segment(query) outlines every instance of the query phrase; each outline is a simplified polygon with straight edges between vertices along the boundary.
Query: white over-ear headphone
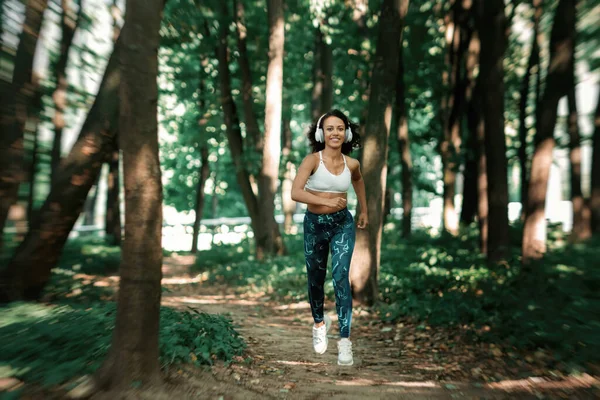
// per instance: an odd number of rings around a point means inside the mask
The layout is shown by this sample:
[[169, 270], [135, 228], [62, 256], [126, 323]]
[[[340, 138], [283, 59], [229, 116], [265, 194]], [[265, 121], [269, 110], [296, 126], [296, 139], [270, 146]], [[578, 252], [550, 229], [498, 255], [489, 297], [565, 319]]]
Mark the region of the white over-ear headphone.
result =
[[[323, 114], [319, 119], [317, 123], [317, 128], [315, 134], [315, 140], [318, 142], [323, 143], [324, 141], [324, 133], [322, 127], [320, 126], [322, 118], [328, 114]], [[345, 138], [344, 142], [349, 143], [352, 139], [352, 132], [348, 121], [348, 126], [346, 129], [345, 134]]]

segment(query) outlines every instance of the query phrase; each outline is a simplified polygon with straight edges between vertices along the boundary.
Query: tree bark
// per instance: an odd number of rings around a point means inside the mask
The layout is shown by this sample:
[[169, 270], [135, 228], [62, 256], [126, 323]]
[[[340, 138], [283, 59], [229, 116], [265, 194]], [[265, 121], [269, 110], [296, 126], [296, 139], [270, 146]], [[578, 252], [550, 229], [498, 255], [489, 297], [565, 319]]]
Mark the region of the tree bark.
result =
[[118, 66], [121, 46], [119, 40], [110, 58], [95, 101], [82, 127], [78, 138], [69, 154], [60, 165], [56, 180], [46, 200], [34, 219], [25, 238], [16, 251], [0, 281], [0, 301], [24, 299], [38, 299], [61, 253], [68, 236], [81, 212], [90, 189], [97, 179], [101, 168], [114, 146], [118, 113], [118, 88], [120, 80], [120, 72]]
[[201, 155], [201, 166], [199, 180], [196, 193], [196, 198], [195, 217], [193, 229], [193, 239], [191, 251], [193, 254], [197, 253], [198, 247], [198, 239], [205, 201], [205, 197], [204, 190], [206, 181], [210, 174], [208, 145], [204, 144], [200, 149]]
[[243, 0], [233, 0], [234, 12], [234, 21], [236, 26], [237, 38], [237, 46], [239, 54], [238, 61], [242, 83], [242, 96], [244, 108], [244, 116], [247, 135], [252, 145], [258, 153], [262, 153], [263, 142], [255, 112], [254, 112], [251, 71], [247, 49], [246, 41], [247, 37], [247, 28], [245, 24], [245, 12]]
[[454, 204], [454, 200], [456, 192], [456, 176], [460, 163], [460, 148], [462, 144], [461, 125], [464, 108], [466, 92], [465, 81], [462, 77], [462, 73], [465, 55], [469, 41], [469, 34], [467, 28], [467, 24], [470, 12], [470, 1], [453, 0], [447, 22], [447, 31], [446, 38], [448, 45], [448, 50], [446, 62], [450, 72], [444, 79], [450, 89], [450, 93], [442, 106], [444, 136], [440, 146], [443, 165], [443, 178], [444, 184], [443, 201], [444, 205], [443, 214], [444, 230], [453, 235], [458, 234], [458, 216]]
[[541, 38], [539, 32], [539, 25], [542, 13], [541, 0], [533, 0], [534, 13], [533, 22], [533, 29], [531, 49], [526, 70], [521, 85], [519, 105], [519, 137], [520, 145], [518, 151], [518, 156], [520, 167], [520, 174], [521, 213], [523, 218], [525, 206], [527, 202], [528, 170], [527, 144], [528, 130], [526, 124], [528, 99], [529, 97], [531, 76], [535, 67], [539, 66]]
[[489, 224], [487, 248], [488, 260], [492, 262], [498, 261], [504, 258], [509, 245], [508, 202], [508, 185], [506, 151], [506, 145], [504, 127], [504, 77], [503, 62], [507, 40], [505, 31], [506, 21], [503, 0], [488, 0], [478, 2], [478, 29], [481, 45], [480, 64], [482, 111], [484, 127], [488, 206], [489, 214]]
[[126, 8], [126, 22], [122, 33], [124, 50], [121, 56], [120, 114], [119, 123], [120, 130], [119, 145], [123, 155], [123, 170], [125, 193], [125, 233], [120, 271], [119, 298], [117, 308], [116, 323], [109, 355], [95, 376], [101, 388], [125, 388], [135, 382], [150, 386], [160, 383], [159, 349], [158, 342], [160, 301], [161, 297], [162, 259], [161, 233], [162, 225], [162, 189], [158, 145], [157, 106], [158, 89], [157, 85], [159, 33], [163, 0], [128, 0]]
[[402, 238], [408, 238], [411, 236], [412, 224], [412, 199], [413, 195], [412, 172], [412, 164], [408, 126], [405, 101], [404, 62], [404, 52], [402, 40], [398, 46], [398, 70], [396, 86], [396, 93], [395, 116], [397, 123], [398, 150], [400, 157], [402, 170], [401, 175], [403, 215], [402, 220]]
[[350, 279], [354, 303], [372, 305], [378, 296], [377, 281], [380, 257], [384, 201], [386, 188], [388, 143], [391, 126], [392, 114], [395, 104], [395, 89], [398, 76], [398, 46], [402, 39], [403, 25], [408, 6], [408, 0], [384, 0], [381, 7], [379, 32], [377, 40], [375, 60], [373, 67], [368, 117], [365, 128], [364, 147], [362, 153], [362, 173], [366, 188], [369, 224], [365, 230], [357, 230], [355, 248], [350, 270]]
[[51, 154], [51, 183], [55, 179], [61, 157], [62, 141], [62, 133], [65, 126], [65, 120], [64, 116], [67, 108], [67, 98], [68, 80], [66, 74], [66, 70], [69, 57], [69, 53], [73, 40], [74, 35], [81, 17], [83, 5], [83, 1], [80, 0], [78, 13], [76, 17], [72, 16], [71, 0], [61, 0], [62, 15], [61, 16], [61, 31], [62, 33], [59, 58], [55, 67], [55, 75], [56, 87], [52, 96], [55, 108], [55, 113], [53, 118], [54, 130], [54, 137]]
[[573, 51], [575, 31], [576, 0], [560, 0], [556, 10], [550, 42], [550, 60], [544, 93], [537, 107], [536, 133], [529, 185], [522, 248], [522, 262], [526, 265], [532, 260], [541, 259], [546, 251], [546, 236], [545, 203], [553, 149], [556, 144], [553, 135], [557, 117], [557, 108], [559, 100], [568, 93], [571, 85], [570, 75]]
[[[48, 0], [29, 0], [26, 4], [25, 18], [14, 62], [12, 83], [3, 88], [1, 97], [0, 110], [0, 129], [2, 133], [0, 137], [0, 232], [3, 231], [10, 207], [17, 202], [19, 185], [25, 179], [24, 150], [24, 130], [29, 114], [31, 104], [36, 95], [38, 80], [33, 73], [33, 60], [43, 19], [43, 14], [47, 7]], [[2, 247], [3, 235], [0, 235], [0, 250]]]
[[[314, 122], [323, 114], [331, 109], [333, 102], [333, 83], [332, 79], [333, 73], [333, 57], [331, 45], [327, 43], [325, 34], [323, 32], [320, 26], [315, 29], [315, 45], [313, 65], [313, 82], [311, 108], [311, 115]], [[322, 20], [320, 24], [325, 24]]]
[[581, 140], [579, 131], [577, 105], [576, 100], [574, 70], [573, 71], [573, 84], [568, 94], [568, 124], [570, 159], [570, 178], [573, 226], [570, 240], [574, 242], [579, 242], [588, 239], [591, 235], [591, 215], [590, 210], [584, 199], [582, 190], [581, 169]]
[[122, 231], [120, 205], [120, 179], [119, 175], [120, 171], [119, 161], [120, 157], [118, 148], [110, 152], [111, 154], [108, 162], [107, 191], [105, 221], [105, 234], [108, 239], [108, 242], [113, 245], [121, 245], [122, 235]]
[[275, 207], [275, 195], [277, 191], [279, 179], [279, 168], [281, 149], [282, 97], [283, 87], [284, 20], [282, 0], [267, 0], [267, 11], [269, 23], [269, 59], [266, 84], [265, 129], [261, 171], [259, 175], [258, 182], [260, 196], [259, 213], [261, 220], [266, 222], [267, 228], [259, 236], [255, 237], [257, 244], [257, 259], [261, 259], [266, 255], [281, 255], [285, 253], [285, 249], [279, 228], [274, 219]]
[[[481, 99], [475, 97], [478, 95], [477, 82], [475, 78], [475, 71], [479, 64], [480, 43], [478, 33], [471, 31], [469, 34], [469, 42], [466, 63], [466, 68], [465, 95], [467, 103], [466, 107], [468, 136], [464, 175], [463, 195], [461, 211], [461, 223], [464, 225], [470, 225], [478, 214], [479, 207], [478, 184], [480, 178], [478, 168], [480, 155], [479, 148], [479, 134], [478, 129], [481, 121], [479, 103]], [[487, 208], [487, 196], [485, 199]], [[487, 212], [485, 217], [487, 220]]]
[[595, 234], [600, 234], [600, 86], [598, 92], [598, 97], [597, 106], [594, 117], [594, 122], [595, 128], [593, 136], [592, 153], [593, 151], [592, 160], [591, 177], [590, 204], [592, 223], [592, 229]]
[[[216, 49], [216, 57], [218, 61], [218, 69], [220, 92], [220, 100], [223, 111], [227, 140], [236, 172], [236, 179], [239, 186], [249, 215], [251, 220], [251, 224], [255, 237], [259, 234], [260, 230], [263, 229], [259, 219], [258, 200], [252, 188], [250, 180], [250, 174], [246, 165], [243, 160], [244, 149], [237, 109], [231, 93], [231, 77], [228, 64], [228, 53], [227, 44], [228, 28], [225, 23], [220, 23], [218, 42]], [[205, 33], [209, 33], [208, 26], [205, 24]], [[225, 6], [222, 11], [227, 12]], [[213, 200], [217, 197], [213, 194]], [[227, 16], [223, 14], [223, 19]], [[258, 244], [256, 244], [257, 248], [258, 254]]]

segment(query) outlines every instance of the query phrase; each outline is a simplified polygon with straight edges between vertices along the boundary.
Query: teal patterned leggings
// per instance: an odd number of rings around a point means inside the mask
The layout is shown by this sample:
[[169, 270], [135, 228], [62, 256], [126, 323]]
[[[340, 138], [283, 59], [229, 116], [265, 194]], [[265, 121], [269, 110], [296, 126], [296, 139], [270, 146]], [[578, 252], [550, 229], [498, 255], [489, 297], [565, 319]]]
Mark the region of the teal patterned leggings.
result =
[[327, 270], [328, 253], [331, 247], [332, 261], [332, 277], [341, 338], [349, 338], [352, 315], [352, 298], [349, 280], [349, 274], [350, 264], [355, 243], [355, 229], [353, 217], [347, 208], [337, 212], [329, 214], [317, 214], [307, 211], [304, 220], [304, 244], [306, 265], [308, 280], [308, 293], [313, 318], [316, 324], [323, 321], [324, 287]]

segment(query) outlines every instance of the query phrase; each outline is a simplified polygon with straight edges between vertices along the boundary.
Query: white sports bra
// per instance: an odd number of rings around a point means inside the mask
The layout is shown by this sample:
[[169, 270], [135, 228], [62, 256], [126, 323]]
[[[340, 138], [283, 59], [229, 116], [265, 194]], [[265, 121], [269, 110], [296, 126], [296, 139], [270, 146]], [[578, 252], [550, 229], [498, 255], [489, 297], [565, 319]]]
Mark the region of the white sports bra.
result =
[[351, 183], [351, 173], [346, 163], [346, 159], [344, 155], [342, 155], [344, 162], [344, 170], [338, 175], [334, 175], [325, 167], [321, 152], [319, 152], [320, 161], [317, 169], [308, 179], [305, 188], [314, 191], [336, 193], [343, 193], [347, 192]]

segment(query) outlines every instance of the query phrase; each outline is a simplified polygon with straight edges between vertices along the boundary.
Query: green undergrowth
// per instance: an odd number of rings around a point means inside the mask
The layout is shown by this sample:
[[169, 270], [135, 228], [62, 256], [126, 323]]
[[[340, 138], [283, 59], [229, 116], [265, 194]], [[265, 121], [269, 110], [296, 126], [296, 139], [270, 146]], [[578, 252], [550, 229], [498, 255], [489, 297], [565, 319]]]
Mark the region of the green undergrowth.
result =
[[[98, 303], [91, 307], [84, 307], [72, 304], [48, 305], [25, 303], [14, 303], [0, 309], [0, 378], [13, 376], [30, 383], [37, 383], [50, 386], [63, 383], [82, 375], [91, 373], [99, 367], [105, 358], [110, 345], [116, 311], [115, 303]], [[193, 311], [177, 311], [163, 306], [161, 310], [159, 342], [161, 367], [166, 369], [181, 363], [193, 363], [199, 365], [211, 365], [217, 360], [228, 362], [235, 356], [242, 354], [246, 346], [227, 317]]]
[[[556, 227], [549, 228], [549, 251], [543, 261], [534, 264], [527, 270], [521, 270], [519, 244], [522, 232], [520, 227], [511, 227], [511, 246], [506, 263], [490, 267], [478, 250], [478, 235], [476, 229], [467, 229], [457, 237], [433, 237], [423, 231], [414, 233], [410, 240], [402, 240], [397, 233], [396, 227], [388, 227], [384, 234], [379, 279], [380, 299], [376, 308], [384, 321], [394, 321], [407, 318], [434, 326], [458, 327], [472, 340], [498, 343], [510, 348], [525, 350], [542, 348], [548, 350], [558, 362], [570, 363], [573, 367], [600, 360], [600, 290], [600, 243], [599, 239], [576, 245], [570, 245], [565, 234]], [[209, 282], [216, 282], [233, 286], [240, 292], [247, 291], [265, 292], [282, 301], [306, 300], [306, 278], [302, 247], [302, 234], [284, 238], [288, 249], [287, 256], [259, 262], [254, 259], [247, 244], [222, 246], [199, 254], [196, 270], [208, 275]], [[326, 284], [326, 297], [333, 301], [333, 291], [329, 272]]]
[[[586, 362], [596, 362], [600, 360], [600, 272], [598, 261], [600, 257], [600, 240], [570, 246], [560, 230], [551, 231], [550, 251], [543, 260], [523, 270], [520, 263], [520, 248], [513, 247], [506, 263], [490, 266], [478, 252], [476, 231], [472, 230], [462, 234], [459, 238], [433, 238], [418, 233], [409, 241], [398, 240], [387, 244], [383, 252], [379, 283], [382, 300], [379, 309], [383, 320], [394, 321], [404, 317], [410, 317], [433, 325], [460, 326], [475, 340], [500, 343], [519, 349], [545, 349], [551, 352], [555, 362], [571, 363], [574, 369]], [[520, 232], [515, 228], [511, 235], [518, 238]]]

